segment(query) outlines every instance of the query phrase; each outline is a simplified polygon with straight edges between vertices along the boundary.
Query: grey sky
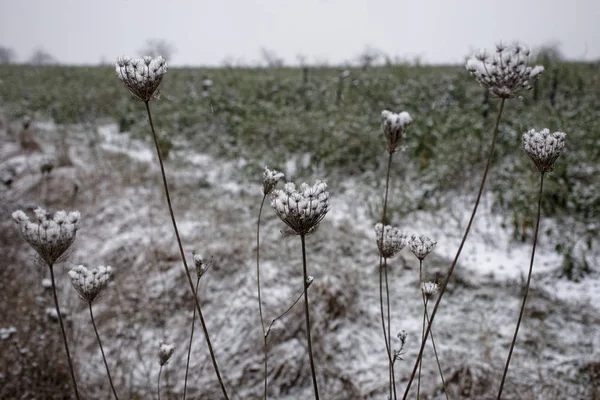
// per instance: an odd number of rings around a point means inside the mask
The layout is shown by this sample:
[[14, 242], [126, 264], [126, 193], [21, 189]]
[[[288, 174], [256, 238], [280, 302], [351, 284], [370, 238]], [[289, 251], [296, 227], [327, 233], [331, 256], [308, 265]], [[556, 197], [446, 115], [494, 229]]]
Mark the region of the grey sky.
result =
[[416, 56], [429, 63], [458, 63], [475, 48], [491, 48], [500, 40], [507, 42], [518, 40], [533, 47], [549, 43], [559, 43], [561, 51], [569, 59], [600, 60], [600, 0], [431, 0], [427, 1], [385, 0], [197, 0], [181, 1], [127, 0], [0, 0], [0, 45], [12, 47], [17, 53], [19, 61], [27, 60], [36, 48], [43, 48], [62, 62], [73, 64], [96, 64], [103, 58], [109, 62], [121, 55], [136, 55], [148, 38], [161, 38], [173, 43], [177, 50], [170, 63], [177, 65], [219, 65], [226, 58], [250, 63], [260, 60], [259, 52], [262, 47], [272, 50], [288, 63], [296, 62], [298, 53], [306, 54], [308, 62], [323, 61], [338, 63], [353, 60], [369, 45], [390, 55], [412, 60]]

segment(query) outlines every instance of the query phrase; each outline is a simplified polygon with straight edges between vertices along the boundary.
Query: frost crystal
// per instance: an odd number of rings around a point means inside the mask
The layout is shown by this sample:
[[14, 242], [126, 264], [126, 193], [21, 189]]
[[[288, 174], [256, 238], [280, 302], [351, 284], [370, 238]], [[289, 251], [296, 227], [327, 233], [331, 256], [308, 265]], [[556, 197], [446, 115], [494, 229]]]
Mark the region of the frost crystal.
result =
[[160, 366], [163, 366], [168, 363], [169, 360], [174, 352], [175, 349], [173, 345], [167, 344], [163, 342], [160, 342], [159, 349], [159, 362]]
[[161, 56], [154, 58], [146, 56], [141, 58], [133, 59], [126, 57], [121, 57], [117, 60], [116, 67], [116, 72], [118, 77], [136, 99], [145, 102], [159, 98], [158, 88], [167, 70], [167, 63]]
[[439, 286], [437, 283], [433, 282], [422, 282], [421, 285], [421, 290], [426, 297], [429, 298], [434, 295], [439, 291]]
[[506, 99], [515, 97], [522, 91], [527, 90], [531, 90], [533, 84], [544, 70], [544, 66], [538, 66], [530, 67], [527, 63], [530, 52], [527, 48], [518, 44], [512, 46], [498, 45], [494, 56], [489, 56], [485, 51], [481, 51], [467, 61], [466, 68], [471, 74], [482, 86], [486, 87], [493, 96]]
[[263, 174], [263, 191], [264, 195], [269, 194], [275, 187], [278, 181], [284, 178], [284, 174], [275, 170], [270, 170], [266, 165]]
[[537, 132], [533, 129], [524, 133], [522, 139], [524, 150], [534, 163], [534, 169], [539, 172], [545, 173], [553, 170], [556, 161], [564, 148], [566, 134], [562, 132], [558, 132], [550, 133], [548, 129], [544, 129], [540, 132]]
[[329, 202], [329, 195], [326, 184], [318, 179], [312, 187], [305, 183], [301, 184], [297, 191], [294, 183], [286, 183], [283, 190], [275, 190], [272, 192], [271, 205], [275, 212], [283, 222], [289, 226], [290, 230], [283, 232], [287, 234], [305, 235], [313, 233], [318, 228], [319, 224], [328, 212], [330, 207]]
[[79, 228], [80, 213], [78, 211], [70, 212], [60, 211], [54, 214], [53, 219], [43, 208], [37, 208], [34, 212], [36, 219], [32, 222], [26, 214], [22, 210], [15, 211], [12, 215], [13, 219], [19, 226], [21, 233], [24, 238], [34, 249], [38, 254], [41, 259], [49, 265], [62, 261], [66, 257], [66, 253], [75, 239], [76, 233]]
[[398, 114], [385, 110], [381, 112], [382, 129], [387, 141], [388, 151], [391, 153], [395, 152], [406, 136], [406, 131], [413, 121], [408, 112], [402, 112]]
[[406, 234], [401, 231], [397, 228], [388, 225], [384, 227], [380, 222], [375, 225], [375, 230], [377, 245], [381, 256], [385, 258], [392, 258], [398, 254], [406, 245]]
[[82, 299], [89, 303], [93, 302], [107, 285], [113, 269], [109, 266], [100, 266], [92, 270], [88, 270], [84, 265], [80, 265], [68, 271], [71, 278], [72, 284]]
[[412, 235], [410, 240], [408, 242], [409, 247], [411, 251], [419, 260], [423, 260], [428, 255], [435, 249], [437, 242], [424, 235], [416, 236], [418, 235]]

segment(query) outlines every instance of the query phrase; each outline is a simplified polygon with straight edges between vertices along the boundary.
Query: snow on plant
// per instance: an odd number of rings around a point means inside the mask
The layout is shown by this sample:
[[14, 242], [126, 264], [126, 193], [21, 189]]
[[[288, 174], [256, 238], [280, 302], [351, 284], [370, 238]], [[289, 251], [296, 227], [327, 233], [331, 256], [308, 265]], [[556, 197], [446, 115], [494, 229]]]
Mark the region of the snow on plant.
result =
[[405, 247], [407, 243], [406, 239], [407, 235], [395, 227], [388, 225], [384, 227], [382, 223], [377, 223], [374, 228], [376, 237], [377, 245], [381, 256], [385, 258], [393, 258]]
[[428, 299], [435, 295], [439, 290], [439, 284], [435, 282], [429, 281], [427, 282], [422, 282], [421, 285], [421, 290], [422, 292], [426, 297]]
[[155, 58], [149, 56], [145, 56], [141, 58], [120, 57], [117, 61], [116, 66], [116, 72], [119, 79], [135, 98], [144, 102], [160, 98], [158, 88], [167, 70], [167, 64], [165, 60], [159, 56]]
[[276, 185], [280, 180], [284, 179], [284, 174], [280, 172], [275, 170], [270, 170], [266, 165], [263, 174], [263, 194], [268, 195], [274, 189]]
[[400, 113], [394, 113], [388, 110], [384, 110], [381, 114], [382, 130], [386, 138], [388, 151], [390, 153], [395, 152], [405, 139], [407, 130], [412, 123], [412, 119], [409, 113], [404, 111]]
[[172, 344], [168, 344], [163, 342], [160, 342], [159, 346], [158, 359], [160, 367], [157, 382], [157, 395], [159, 400], [160, 400], [160, 383], [163, 366], [167, 364], [174, 352], [175, 348]]
[[430, 254], [435, 248], [437, 244], [437, 242], [424, 235], [412, 235], [409, 241], [408, 240], [408, 245], [412, 253], [420, 260], [424, 260], [426, 256]]
[[31, 245], [38, 255], [46, 264], [51, 265], [64, 260], [68, 254], [68, 251], [74, 241], [79, 228], [80, 214], [78, 211], [70, 212], [58, 211], [52, 217], [43, 208], [39, 207], [34, 210], [35, 217], [33, 221], [21, 210], [15, 211], [12, 215], [13, 220], [17, 223], [24, 239]]
[[522, 135], [523, 148], [534, 164], [535, 171], [543, 173], [553, 171], [555, 163], [558, 158], [561, 154], [564, 148], [566, 134], [562, 132], [556, 132], [552, 133], [546, 128], [539, 132], [532, 129]]
[[485, 51], [480, 51], [473, 57], [468, 60], [466, 64], [466, 68], [479, 84], [487, 88], [492, 95], [499, 98], [514, 98], [522, 91], [531, 90], [534, 83], [544, 70], [543, 66], [536, 66], [532, 67], [528, 65], [529, 49], [519, 44], [508, 46], [499, 43], [496, 48], [496, 52], [491, 56]]
[[73, 286], [84, 301], [91, 303], [97, 298], [108, 283], [112, 272], [112, 267], [108, 266], [100, 266], [89, 271], [84, 265], [80, 265], [70, 270], [69, 274]]

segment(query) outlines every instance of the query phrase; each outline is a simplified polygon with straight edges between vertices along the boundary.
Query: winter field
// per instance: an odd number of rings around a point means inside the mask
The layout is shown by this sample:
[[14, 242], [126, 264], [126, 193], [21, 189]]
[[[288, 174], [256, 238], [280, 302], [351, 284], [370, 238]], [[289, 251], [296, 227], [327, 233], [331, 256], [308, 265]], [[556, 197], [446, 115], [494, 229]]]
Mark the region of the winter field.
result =
[[[170, 68], [161, 86], [161, 99], [149, 103], [163, 153], [175, 213], [189, 264], [195, 250], [214, 264], [201, 280], [198, 294], [224, 382], [232, 399], [261, 399], [263, 386], [263, 342], [258, 310], [256, 279], [256, 223], [262, 195], [262, 175], [265, 164], [286, 174], [286, 181], [314, 183], [317, 178], [327, 182], [332, 206], [316, 233], [306, 238], [308, 273], [315, 278], [310, 288], [313, 350], [322, 399], [386, 399], [389, 367], [380, 322], [378, 255], [373, 226], [380, 221], [388, 159], [380, 120], [381, 110], [408, 111], [413, 119], [403, 150], [395, 153], [391, 172], [387, 222], [410, 234], [426, 234], [439, 243], [424, 265], [429, 280], [443, 280], [464, 232], [484, 167], [499, 100], [489, 97], [463, 67], [394, 66], [366, 68], [198, 69]], [[38, 262], [10, 216], [17, 209], [80, 210], [82, 223], [68, 260], [54, 269], [81, 397], [101, 400], [113, 398], [86, 304], [79, 299], [67, 273], [75, 265], [111, 265], [114, 272], [100, 299], [94, 302], [94, 313], [116, 389], [122, 399], [156, 399], [159, 342], [173, 343], [176, 352], [162, 371], [161, 399], [182, 398], [193, 304], [170, 219], [144, 104], [134, 100], [115, 76], [114, 68], [4, 66], [0, 66], [0, 399], [74, 399], [46, 266]], [[532, 128], [566, 132], [566, 146], [552, 173], [547, 174], [542, 201], [542, 217], [531, 290], [502, 398], [519, 400], [600, 399], [600, 110], [600, 65], [559, 62], [541, 58], [546, 71], [524, 98], [506, 100], [490, 174], [475, 223], [432, 326], [449, 395], [451, 399], [495, 399], [519, 311], [530, 258], [537, 207], [538, 178], [522, 148], [520, 135]], [[285, 227], [267, 202], [262, 213], [260, 247], [263, 310], [267, 323], [282, 313], [303, 291], [301, 240], [280, 234]], [[269, 398], [285, 400], [313, 398], [313, 389], [307, 353], [303, 305], [302, 301], [276, 323], [269, 339]], [[392, 333], [408, 331], [403, 360], [396, 361], [396, 382], [402, 395], [419, 349], [423, 314], [418, 261], [407, 248], [389, 262]], [[187, 391], [188, 399], [222, 399], [202, 331], [196, 321]], [[420, 399], [446, 399], [430, 344], [423, 357]], [[22, 120], [29, 115], [33, 140], [23, 144]], [[414, 383], [409, 398], [417, 398]]]

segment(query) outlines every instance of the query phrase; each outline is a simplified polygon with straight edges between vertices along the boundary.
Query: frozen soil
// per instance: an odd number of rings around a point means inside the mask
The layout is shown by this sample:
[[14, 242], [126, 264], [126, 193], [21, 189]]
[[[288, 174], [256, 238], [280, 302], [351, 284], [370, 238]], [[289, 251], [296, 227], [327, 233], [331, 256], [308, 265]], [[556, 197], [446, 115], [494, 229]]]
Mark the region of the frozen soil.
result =
[[[125, 399], [155, 398], [159, 341], [175, 344], [176, 352], [163, 373], [161, 398], [181, 398], [193, 305], [167, 208], [156, 156], [150, 142], [134, 140], [111, 123], [102, 123], [92, 132], [78, 126], [36, 125], [36, 130], [47, 154], [58, 152], [61, 135], [67, 135], [72, 166], [56, 168], [45, 178], [39, 173], [40, 154], [21, 154], [15, 140], [3, 133], [0, 169], [15, 169], [14, 182], [1, 188], [3, 252], [17, 255], [4, 269], [21, 271], [22, 291], [40, 292], [35, 307], [52, 307], [51, 296], [41, 285], [46, 271], [32, 261], [32, 251], [19, 236], [10, 218], [11, 211], [43, 205], [50, 210], [77, 209], [82, 213], [82, 226], [69, 261], [57, 269], [60, 301], [69, 316], [68, 328], [82, 392], [86, 399], [109, 399], [109, 388], [86, 305], [77, 298], [66, 273], [74, 265], [111, 265], [115, 274], [103, 297], [94, 304], [94, 312], [117, 389]], [[262, 393], [262, 340], [256, 292], [256, 220], [262, 196], [261, 170], [251, 179], [244, 160], [223, 160], [189, 147], [179, 146], [165, 166], [188, 264], [195, 249], [214, 265], [200, 282], [199, 296], [225, 384], [233, 399], [259, 399]], [[331, 210], [316, 233], [307, 238], [308, 270], [315, 279], [309, 290], [314, 351], [321, 394], [323, 399], [384, 399], [387, 395], [387, 365], [380, 318], [378, 259], [374, 237], [374, 209], [380, 204], [382, 193], [364, 178], [339, 178], [330, 184]], [[482, 399], [495, 398], [517, 317], [530, 255], [530, 243], [515, 243], [501, 222], [503, 216], [492, 214], [489, 198], [483, 201], [472, 232], [436, 318], [433, 329], [450, 398]], [[600, 280], [597, 255], [592, 261], [594, 272], [577, 284], [558, 277], [559, 260], [549, 240], [541, 240], [536, 257], [533, 284], [505, 388], [504, 399], [600, 399]], [[261, 220], [261, 276], [266, 324], [280, 314], [302, 293], [301, 239], [281, 236], [282, 225], [266, 201]], [[269, 337], [269, 397], [284, 400], [312, 398], [312, 384], [306, 348], [303, 301], [275, 325]], [[405, 248], [398, 257], [389, 261], [392, 332], [408, 331], [404, 360], [395, 363], [399, 396], [403, 393], [419, 347], [423, 307], [420, 295], [417, 259]], [[409, 233], [426, 234], [438, 240], [437, 250], [425, 260], [425, 275], [431, 279], [442, 279], [456, 250], [473, 201], [473, 194], [447, 193], [436, 210], [403, 215], [401, 228]], [[197, 320], [191, 360], [188, 399], [222, 398], [199, 324]], [[421, 399], [445, 399], [430, 344], [424, 355], [421, 389]], [[392, 195], [418, 189], [409, 179], [392, 179]], [[0, 328], [16, 327], [16, 341], [23, 321], [0, 317]], [[48, 334], [58, 336], [58, 327], [49, 323]], [[15, 379], [12, 374], [2, 374], [0, 380]], [[322, 177], [304, 176], [310, 182]]]

